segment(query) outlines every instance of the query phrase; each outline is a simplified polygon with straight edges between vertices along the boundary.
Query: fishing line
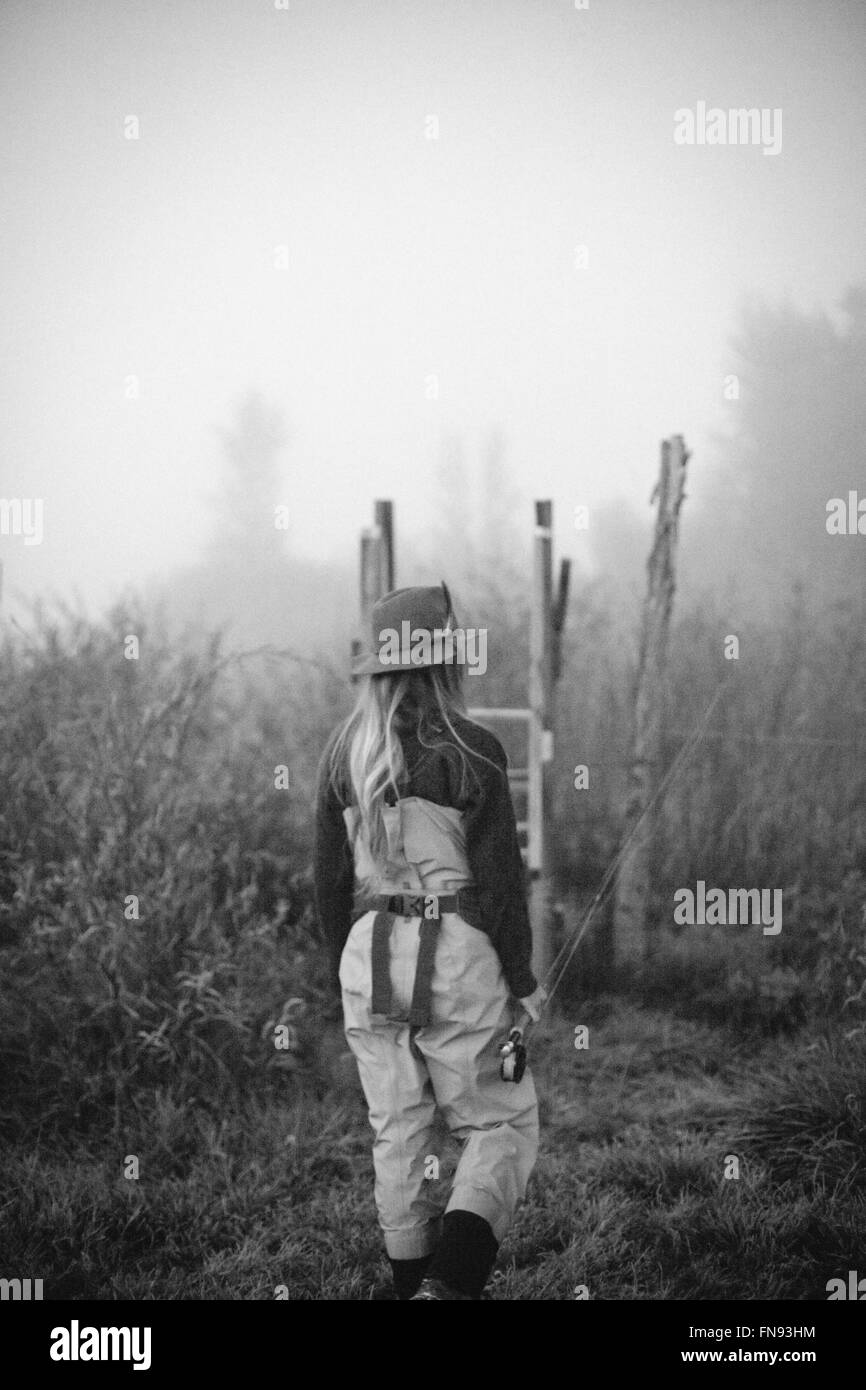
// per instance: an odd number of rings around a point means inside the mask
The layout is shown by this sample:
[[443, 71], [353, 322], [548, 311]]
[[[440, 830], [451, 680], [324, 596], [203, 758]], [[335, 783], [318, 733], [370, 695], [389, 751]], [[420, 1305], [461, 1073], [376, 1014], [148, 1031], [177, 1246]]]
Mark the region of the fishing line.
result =
[[[539, 1010], [540, 1019], [560, 985], [569, 964], [598, 907], [642, 824], [682, 766], [695, 750], [704, 735], [705, 729], [727, 685], [730, 672], [730, 667], [727, 676], [723, 677], [709, 705], [690, 736], [680, 749], [650, 800], [633, 825], [629, 833], [608, 868], [583, 920], [573, 934], [564, 942], [545, 977], [546, 997]], [[519, 1083], [524, 1074], [528, 1059], [525, 1041], [531, 1021], [512, 1028], [505, 1043], [500, 1048], [500, 1074], [503, 1080]]]
[[544, 985], [548, 995], [542, 1008], [547, 1007], [561, 983], [567, 968], [598, 907], [615, 876], [639, 829], [684, 763], [692, 754], [704, 735], [705, 729], [727, 685], [731, 667], [723, 678], [715, 694], [689, 738], [683, 745], [650, 800], [637, 819], [607, 870], [584, 918], [571, 937], [567, 938], [554, 960], [545, 978]]

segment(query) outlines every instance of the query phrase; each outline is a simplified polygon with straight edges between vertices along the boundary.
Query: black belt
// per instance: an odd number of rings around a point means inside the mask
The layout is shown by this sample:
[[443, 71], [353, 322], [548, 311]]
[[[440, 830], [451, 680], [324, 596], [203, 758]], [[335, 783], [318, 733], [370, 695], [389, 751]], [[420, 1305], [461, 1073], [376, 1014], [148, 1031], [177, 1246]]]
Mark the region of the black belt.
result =
[[[406, 1022], [413, 1028], [427, 1027], [431, 1020], [432, 998], [432, 980], [435, 962], [435, 948], [443, 912], [456, 912], [472, 925], [480, 925], [480, 902], [472, 889], [463, 889], [454, 894], [444, 895], [426, 893], [387, 895], [355, 899], [354, 919], [371, 910], [376, 912], [372, 933], [371, 958], [372, 977], [371, 1012], [397, 1021]], [[420, 918], [419, 949], [410, 1008], [407, 1018], [399, 1018], [391, 1013], [392, 1000], [390, 974], [390, 937], [394, 919], [399, 916]]]
[[385, 912], [398, 916], [421, 917], [427, 920], [437, 920], [441, 912], [456, 912], [472, 925], [480, 928], [482, 920], [481, 901], [478, 891], [473, 887], [467, 887], [448, 895], [425, 893], [367, 896], [360, 895], [355, 898], [352, 915], [353, 922], [368, 911]]

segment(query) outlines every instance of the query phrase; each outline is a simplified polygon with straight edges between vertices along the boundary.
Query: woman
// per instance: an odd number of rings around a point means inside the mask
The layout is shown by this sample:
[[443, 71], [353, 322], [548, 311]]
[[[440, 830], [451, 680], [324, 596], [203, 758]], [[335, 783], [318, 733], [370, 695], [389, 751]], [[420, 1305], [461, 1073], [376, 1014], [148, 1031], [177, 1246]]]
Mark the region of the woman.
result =
[[[320, 926], [330, 946], [334, 984], [341, 989], [346, 1037], [357, 1061], [374, 1134], [375, 1197], [397, 1298], [407, 1300], [479, 1299], [501, 1242], [522, 1197], [538, 1151], [538, 1112], [533, 1080], [528, 1070], [517, 1085], [500, 1079], [498, 1046], [513, 1025], [516, 999], [536, 1021], [544, 996], [530, 969], [531, 943], [523, 870], [503, 750], [497, 738], [467, 718], [461, 691], [462, 672], [443, 633], [453, 630], [450, 597], [443, 587], [399, 589], [385, 596], [373, 609], [373, 652], [354, 664], [362, 682], [352, 714], [331, 736], [320, 764], [316, 798], [315, 893]], [[433, 1125], [436, 1108], [463, 1147], [444, 1214], [431, 1193]], [[414, 649], [396, 654], [386, 635], [411, 631]]]

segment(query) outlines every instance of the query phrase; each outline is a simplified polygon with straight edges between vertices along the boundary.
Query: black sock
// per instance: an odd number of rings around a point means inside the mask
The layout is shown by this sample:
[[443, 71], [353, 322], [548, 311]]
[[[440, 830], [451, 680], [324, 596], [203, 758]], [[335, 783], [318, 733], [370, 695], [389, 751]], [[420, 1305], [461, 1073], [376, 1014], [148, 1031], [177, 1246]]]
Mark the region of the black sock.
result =
[[430, 1277], [439, 1279], [452, 1288], [475, 1300], [479, 1299], [496, 1257], [498, 1245], [489, 1223], [475, 1213], [453, 1209], [444, 1215], [442, 1235], [427, 1272]]
[[417, 1291], [430, 1263], [432, 1253], [417, 1259], [393, 1259], [389, 1257], [389, 1261], [392, 1271], [395, 1290], [399, 1301], [409, 1301]]

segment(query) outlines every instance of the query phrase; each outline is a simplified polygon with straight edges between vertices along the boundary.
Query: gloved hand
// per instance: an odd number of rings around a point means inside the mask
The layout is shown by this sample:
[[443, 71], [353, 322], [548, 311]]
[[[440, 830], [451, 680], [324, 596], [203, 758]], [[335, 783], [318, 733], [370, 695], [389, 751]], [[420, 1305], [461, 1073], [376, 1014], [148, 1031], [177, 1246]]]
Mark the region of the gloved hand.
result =
[[542, 1008], [547, 999], [547, 993], [542, 985], [538, 985], [532, 994], [518, 1001], [521, 1006], [529, 1015], [534, 1023], [538, 1022], [540, 1018]]

